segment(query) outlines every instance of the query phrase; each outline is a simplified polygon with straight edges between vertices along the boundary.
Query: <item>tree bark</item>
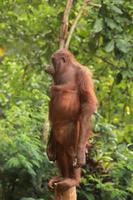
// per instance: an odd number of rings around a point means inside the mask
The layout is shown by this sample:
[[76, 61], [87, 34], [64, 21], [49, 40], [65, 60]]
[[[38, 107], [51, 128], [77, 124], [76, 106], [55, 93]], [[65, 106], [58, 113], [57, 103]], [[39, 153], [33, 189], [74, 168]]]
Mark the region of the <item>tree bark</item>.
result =
[[77, 200], [76, 189], [76, 187], [73, 187], [68, 190], [62, 193], [55, 191], [55, 200]]

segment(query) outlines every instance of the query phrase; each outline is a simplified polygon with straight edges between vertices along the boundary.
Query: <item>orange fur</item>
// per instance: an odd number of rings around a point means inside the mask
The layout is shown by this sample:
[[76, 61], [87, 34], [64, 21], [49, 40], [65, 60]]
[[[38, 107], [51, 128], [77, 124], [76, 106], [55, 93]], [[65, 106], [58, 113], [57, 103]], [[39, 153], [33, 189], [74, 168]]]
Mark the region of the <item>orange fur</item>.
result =
[[[80, 177], [80, 170], [81, 166], [85, 163], [85, 150], [88, 139], [92, 132], [91, 129], [91, 115], [96, 111], [97, 105], [97, 99], [95, 94], [94, 89], [91, 72], [85, 67], [78, 62], [76, 60], [73, 54], [69, 50], [63, 49], [59, 50], [52, 55], [52, 59], [54, 70], [54, 74], [52, 74], [54, 79], [54, 83], [51, 89], [51, 99], [49, 109], [49, 113], [51, 125], [51, 135], [48, 144], [48, 154], [51, 159], [52, 156], [54, 161], [55, 159], [60, 169], [61, 174], [64, 179], [58, 182], [56, 185], [59, 190], [69, 189], [68, 188], [79, 183]], [[53, 181], [50, 182], [54, 185]]]

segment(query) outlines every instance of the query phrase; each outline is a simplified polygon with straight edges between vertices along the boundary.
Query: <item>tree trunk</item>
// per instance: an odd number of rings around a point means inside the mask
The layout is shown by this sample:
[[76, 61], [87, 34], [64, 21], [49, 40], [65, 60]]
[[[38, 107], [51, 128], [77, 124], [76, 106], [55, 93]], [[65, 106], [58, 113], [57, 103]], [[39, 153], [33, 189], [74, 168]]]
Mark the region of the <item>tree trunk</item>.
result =
[[73, 187], [68, 190], [62, 193], [60, 193], [56, 191], [55, 192], [55, 200], [77, 200], [76, 189], [76, 187]]

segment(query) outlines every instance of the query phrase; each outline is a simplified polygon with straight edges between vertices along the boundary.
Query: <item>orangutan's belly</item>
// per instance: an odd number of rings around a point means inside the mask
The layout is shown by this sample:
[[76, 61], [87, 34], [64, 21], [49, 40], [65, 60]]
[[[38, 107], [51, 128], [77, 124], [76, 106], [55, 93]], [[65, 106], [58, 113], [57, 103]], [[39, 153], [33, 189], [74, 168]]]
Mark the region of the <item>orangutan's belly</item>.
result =
[[78, 90], [70, 90], [67, 92], [57, 92], [51, 100], [51, 111], [50, 111], [54, 119], [55, 120], [59, 119], [66, 120], [70, 120], [76, 118], [78, 116], [80, 107], [79, 97], [77, 91]]

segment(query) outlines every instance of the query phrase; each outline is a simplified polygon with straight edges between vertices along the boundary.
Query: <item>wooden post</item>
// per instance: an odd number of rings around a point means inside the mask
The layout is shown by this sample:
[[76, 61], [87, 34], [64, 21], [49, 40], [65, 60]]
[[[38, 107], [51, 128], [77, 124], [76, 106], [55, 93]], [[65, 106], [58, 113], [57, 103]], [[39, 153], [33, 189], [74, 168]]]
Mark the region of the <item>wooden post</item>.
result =
[[76, 187], [73, 187], [71, 188], [66, 191], [62, 193], [55, 191], [55, 200], [77, 200], [76, 189]]

